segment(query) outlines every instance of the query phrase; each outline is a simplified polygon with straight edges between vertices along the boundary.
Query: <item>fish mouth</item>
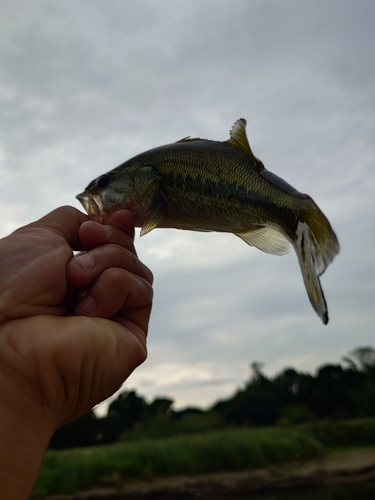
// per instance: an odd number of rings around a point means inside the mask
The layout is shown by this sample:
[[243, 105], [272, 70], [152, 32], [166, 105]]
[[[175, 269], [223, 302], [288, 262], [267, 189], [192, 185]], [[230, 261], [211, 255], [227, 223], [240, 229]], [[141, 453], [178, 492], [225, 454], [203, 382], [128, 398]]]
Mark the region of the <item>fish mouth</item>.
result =
[[101, 215], [103, 210], [103, 204], [101, 198], [99, 194], [93, 194], [86, 190], [75, 197], [78, 199], [86, 211], [89, 217], [96, 217]]

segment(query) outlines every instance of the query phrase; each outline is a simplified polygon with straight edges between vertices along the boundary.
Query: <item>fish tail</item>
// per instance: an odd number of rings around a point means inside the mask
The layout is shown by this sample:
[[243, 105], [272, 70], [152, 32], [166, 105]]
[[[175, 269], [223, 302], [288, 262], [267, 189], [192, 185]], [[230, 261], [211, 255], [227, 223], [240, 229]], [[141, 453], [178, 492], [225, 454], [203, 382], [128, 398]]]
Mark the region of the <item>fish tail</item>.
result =
[[298, 224], [294, 240], [293, 245], [297, 254], [305, 286], [311, 303], [314, 309], [322, 320], [324, 324], [328, 324], [328, 314], [326, 301], [324, 295], [319, 278], [326, 268], [332, 261], [339, 251], [339, 244], [336, 236], [328, 220], [310, 197], [304, 200], [304, 204]]

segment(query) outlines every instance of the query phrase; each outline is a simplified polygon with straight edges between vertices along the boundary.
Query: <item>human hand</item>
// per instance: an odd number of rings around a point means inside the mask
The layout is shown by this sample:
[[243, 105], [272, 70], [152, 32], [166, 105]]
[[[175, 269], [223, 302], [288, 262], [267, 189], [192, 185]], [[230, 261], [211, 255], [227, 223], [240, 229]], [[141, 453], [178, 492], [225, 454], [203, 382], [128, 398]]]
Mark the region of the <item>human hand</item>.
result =
[[[57, 427], [82, 415], [100, 401], [110, 396], [146, 357], [146, 338], [152, 298], [152, 274], [137, 258], [132, 240], [134, 228], [132, 214], [127, 211], [119, 211], [112, 215], [105, 227], [88, 219], [84, 214], [70, 207], [62, 207], [36, 222], [18, 230], [0, 242], [0, 393], [2, 414], [0, 418], [0, 442], [7, 436], [2, 435], [3, 423], [7, 422], [17, 429], [18, 436], [25, 435], [25, 443], [34, 449], [47, 445], [50, 437]], [[85, 251], [73, 257], [73, 250]]]

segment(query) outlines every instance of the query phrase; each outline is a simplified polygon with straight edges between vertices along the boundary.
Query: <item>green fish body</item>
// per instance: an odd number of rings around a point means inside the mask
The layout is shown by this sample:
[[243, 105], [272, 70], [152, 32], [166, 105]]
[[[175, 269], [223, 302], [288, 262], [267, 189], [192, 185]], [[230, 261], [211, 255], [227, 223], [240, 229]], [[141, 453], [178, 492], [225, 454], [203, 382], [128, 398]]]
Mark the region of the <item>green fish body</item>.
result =
[[111, 213], [122, 208], [128, 208], [134, 213], [136, 227], [141, 227], [141, 236], [158, 227], [203, 231], [230, 232], [241, 238], [248, 244], [270, 254], [283, 255], [293, 247], [297, 254], [308, 295], [314, 308], [324, 323], [328, 322], [327, 308], [319, 277], [340, 250], [336, 236], [327, 219], [310, 197], [299, 192], [283, 180], [265, 168], [261, 161], [253, 155], [246, 134], [246, 120], [240, 119], [232, 127], [229, 140], [223, 142], [188, 138], [141, 153], [91, 182], [83, 193], [77, 196], [89, 215], [106, 222]]

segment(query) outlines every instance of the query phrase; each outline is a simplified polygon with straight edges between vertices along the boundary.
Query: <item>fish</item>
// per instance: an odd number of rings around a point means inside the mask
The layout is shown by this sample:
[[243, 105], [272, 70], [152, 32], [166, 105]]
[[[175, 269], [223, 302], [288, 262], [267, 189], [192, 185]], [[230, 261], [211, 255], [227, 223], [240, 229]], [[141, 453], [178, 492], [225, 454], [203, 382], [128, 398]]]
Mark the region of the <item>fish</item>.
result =
[[269, 254], [284, 255], [294, 248], [297, 256], [306, 290], [312, 306], [324, 324], [328, 323], [327, 305], [319, 278], [339, 252], [339, 242], [328, 220], [310, 196], [301, 193], [281, 178], [264, 167], [263, 163], [253, 154], [246, 133], [246, 120], [242, 118], [235, 122], [226, 141], [218, 141], [186, 137], [174, 143], [154, 148], [137, 155], [92, 181], [77, 197], [90, 217], [105, 224], [113, 212], [126, 207], [133, 213], [136, 227], [141, 227], [141, 237], [156, 228], [173, 228], [185, 230], [226, 232], [234, 234], [249, 245]]

